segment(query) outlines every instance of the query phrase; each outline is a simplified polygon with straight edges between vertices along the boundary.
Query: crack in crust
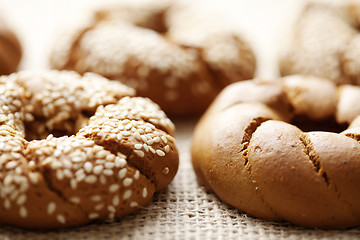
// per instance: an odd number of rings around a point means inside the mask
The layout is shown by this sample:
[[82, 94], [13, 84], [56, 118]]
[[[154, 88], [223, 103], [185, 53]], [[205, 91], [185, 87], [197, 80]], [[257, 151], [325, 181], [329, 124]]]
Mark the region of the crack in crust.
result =
[[257, 195], [265, 206], [272, 212], [274, 216], [278, 216], [278, 215], [274, 209], [265, 201], [263, 195], [261, 194], [261, 190], [254, 179], [252, 175], [251, 164], [249, 163], [248, 156], [248, 147], [251, 140], [252, 136], [257, 129], [265, 122], [272, 119], [261, 117], [257, 117], [252, 120], [249, 124], [244, 131], [244, 133], [242, 141], [242, 146], [241, 153], [244, 157], [245, 161], [244, 164], [244, 168], [248, 174], [250, 180], [255, 186], [256, 197]]
[[299, 138], [304, 147], [304, 151], [307, 156], [314, 167], [317, 174], [322, 177], [328, 186], [329, 186], [329, 181], [326, 173], [321, 166], [321, 164], [319, 160], [319, 156], [317, 155], [315, 150], [311, 142], [310, 138], [307, 133], [303, 133]]
[[253, 134], [260, 125], [266, 121], [270, 120], [269, 118], [259, 117], [255, 118], [254, 118], [249, 124], [244, 131], [244, 133], [242, 141], [242, 147], [241, 152], [245, 159], [244, 166], [246, 168], [248, 164], [248, 149], [247, 149], [250, 142], [251, 138]]

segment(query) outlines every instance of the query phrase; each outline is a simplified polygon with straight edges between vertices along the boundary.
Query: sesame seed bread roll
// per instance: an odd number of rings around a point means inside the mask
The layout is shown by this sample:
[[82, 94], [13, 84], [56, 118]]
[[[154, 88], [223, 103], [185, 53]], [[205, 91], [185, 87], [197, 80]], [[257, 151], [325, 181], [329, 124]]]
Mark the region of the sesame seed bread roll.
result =
[[0, 18], [0, 75], [6, 75], [16, 71], [20, 62], [22, 55], [22, 50], [21, 45], [16, 35], [7, 25], [3, 18]]
[[149, 203], [154, 193], [167, 187], [177, 172], [179, 161], [178, 153], [174, 138], [174, 126], [158, 106], [148, 99], [133, 96], [134, 90], [117, 82], [110, 81], [96, 74], [87, 74], [81, 76], [74, 72], [47, 71], [45, 72], [19, 72], [0, 78], [0, 100], [3, 104], [0, 110], [0, 145], [1, 149], [0, 162], [0, 222], [14, 226], [32, 229], [55, 229], [81, 225], [97, 220], [110, 220], [134, 213]]
[[[253, 80], [231, 84], [222, 91], [198, 122], [195, 128], [191, 149], [192, 163], [200, 184], [211, 190], [223, 201], [255, 217], [280, 221], [288, 221], [299, 226], [329, 229], [360, 226], [359, 204], [360, 196], [354, 184], [360, 180], [360, 132], [357, 117], [360, 113], [355, 107], [356, 91], [346, 92], [340, 90], [349, 86], [337, 86], [327, 79], [298, 75], [284, 78], [277, 81]], [[343, 101], [349, 104], [346, 108], [339, 102]], [[344, 115], [345, 123], [339, 116]], [[323, 131], [313, 131], [315, 127]], [[360, 87], [350, 86], [358, 90]], [[335, 131], [342, 133], [328, 132]]]
[[186, 116], [197, 115], [203, 112], [223, 87], [233, 82], [252, 78], [254, 75], [256, 62], [255, 57], [248, 43], [236, 32], [223, 32], [210, 33], [204, 32], [204, 39], [201, 44], [197, 43], [178, 41], [174, 37], [173, 21], [171, 15], [180, 7], [169, 1], [160, 1], [155, 3], [151, 1], [140, 1], [128, 5], [124, 4], [112, 8], [99, 10], [75, 31], [71, 31], [58, 39], [50, 58], [51, 68], [73, 70], [80, 73], [89, 72], [95, 72], [113, 80], [117, 80], [136, 89], [137, 94], [151, 99], [158, 104], [168, 114], [175, 116]]
[[360, 47], [359, 26], [360, 6], [359, 1], [347, 0], [345, 1], [320, 1], [322, 2], [311, 1], [305, 6], [294, 26], [291, 35], [290, 44], [283, 51], [280, 55], [279, 66], [280, 74], [284, 76], [287, 75], [299, 74], [314, 75], [320, 77], [326, 78], [337, 84], [349, 84], [360, 85], [359, 51]]

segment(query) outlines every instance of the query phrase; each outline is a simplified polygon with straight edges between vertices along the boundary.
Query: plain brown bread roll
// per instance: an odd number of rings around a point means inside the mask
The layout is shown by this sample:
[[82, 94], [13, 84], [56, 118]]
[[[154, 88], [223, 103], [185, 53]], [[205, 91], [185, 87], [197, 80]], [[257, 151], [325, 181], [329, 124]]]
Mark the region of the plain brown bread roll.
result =
[[109, 220], [136, 212], [150, 202], [154, 193], [163, 189], [173, 180], [178, 168], [178, 153], [173, 136], [174, 126], [159, 107], [148, 99], [134, 96], [134, 90], [119, 83], [108, 80], [95, 74], [87, 74], [81, 76], [73, 72], [48, 71], [39, 73], [27, 72], [16, 73], [0, 78], [0, 122], [0, 222], [20, 227], [35, 229], [50, 229], [75, 226], [98, 220]]
[[14, 32], [10, 30], [5, 21], [1, 18], [0, 19], [0, 75], [6, 75], [16, 71], [20, 62], [22, 54], [22, 49], [17, 37]]
[[[292, 76], [276, 81], [253, 80], [231, 84], [222, 91], [199, 121], [194, 132], [191, 152], [193, 166], [200, 183], [215, 192], [221, 200], [253, 216], [273, 220], [285, 220], [301, 226], [321, 228], [345, 228], [360, 225], [360, 191], [356, 184], [360, 181], [360, 121], [355, 119], [360, 113], [357, 107], [360, 96], [360, 88], [346, 85], [338, 87], [326, 79], [301, 76]], [[290, 123], [300, 123], [299, 127], [312, 130], [317, 129], [342, 129], [351, 122], [351, 127], [339, 134], [325, 131], [315, 131], [305, 132]]]
[[292, 34], [289, 46], [282, 53], [280, 60], [279, 67], [281, 75], [303, 74], [319, 76], [330, 80], [338, 84], [360, 84], [360, 64], [359, 60], [360, 52], [360, 37], [359, 33], [360, 21], [360, 5], [359, 1], [347, 0], [341, 1], [312, 1], [306, 5], [299, 17], [292, 30]]
[[196, 115], [202, 113], [224, 86], [233, 82], [253, 78], [255, 70], [255, 57], [249, 45], [237, 32], [220, 29], [214, 33], [207, 33], [204, 28], [197, 33], [202, 36], [202, 40], [195, 42], [176, 39], [174, 35], [186, 28], [180, 28], [177, 23], [182, 16], [176, 17], [175, 13], [184, 10], [170, 1], [135, 1], [134, 3], [98, 11], [87, 23], [70, 33], [58, 38], [51, 56], [51, 66], [56, 69], [70, 69], [81, 73], [86, 72], [95, 72], [108, 78], [118, 80], [134, 88], [140, 96], [148, 97], [157, 103], [168, 114], [180, 116]]

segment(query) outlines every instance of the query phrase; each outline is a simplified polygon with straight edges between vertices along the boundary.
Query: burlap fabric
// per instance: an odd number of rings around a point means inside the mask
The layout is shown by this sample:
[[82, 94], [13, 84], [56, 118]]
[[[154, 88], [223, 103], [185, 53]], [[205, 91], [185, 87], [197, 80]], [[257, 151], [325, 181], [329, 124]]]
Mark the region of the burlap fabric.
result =
[[[266, 221], [251, 217], [221, 202], [215, 195], [198, 185], [191, 164], [190, 155], [191, 135], [197, 119], [175, 121], [177, 129], [176, 139], [180, 152], [180, 166], [179, 171], [172, 184], [164, 191], [156, 195], [150, 205], [134, 215], [109, 223], [95, 223], [78, 228], [55, 231], [37, 232], [13, 228], [0, 224], [0, 239], [38, 240], [59, 239], [69, 240], [98, 239], [228, 239], [352, 239], [360, 239], [360, 228], [328, 231], [322, 230], [301, 228], [285, 223]], [[247, 37], [255, 47], [259, 62], [257, 76], [269, 78], [276, 77], [276, 57], [275, 52], [281, 47], [282, 29], [291, 22], [287, 19], [291, 18], [304, 0], [258, 0], [254, 1], [240, 0], [224, 0], [212, 1], [202, 0], [202, 2], [211, 3], [216, 11], [225, 12], [238, 20], [238, 24], [248, 31]], [[62, 22], [62, 13], [66, 13], [68, 19], [79, 13], [84, 7], [94, 3], [101, 4], [109, 1], [86, 0], [68, 1], [62, 0], [31, 0], [13, 0], [11, 1], [0, 1], [0, 8], [7, 10], [6, 15], [12, 18], [25, 45], [25, 58], [22, 65], [24, 69], [36, 69], [46, 67], [46, 54], [55, 30], [51, 24]], [[45, 21], [33, 16], [44, 16]]]

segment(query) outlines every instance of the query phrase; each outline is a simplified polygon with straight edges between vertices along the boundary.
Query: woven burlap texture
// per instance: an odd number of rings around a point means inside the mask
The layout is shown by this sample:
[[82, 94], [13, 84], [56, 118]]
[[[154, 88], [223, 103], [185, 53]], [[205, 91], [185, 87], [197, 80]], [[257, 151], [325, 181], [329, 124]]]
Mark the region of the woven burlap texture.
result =
[[330, 231], [300, 228], [289, 224], [267, 221], [251, 217], [221, 202], [215, 195], [198, 185], [191, 163], [190, 153], [191, 137], [196, 120], [189, 120], [175, 121], [177, 128], [177, 141], [180, 152], [180, 165], [179, 172], [170, 186], [164, 191], [155, 196], [152, 203], [138, 213], [113, 222], [94, 223], [86, 226], [72, 229], [53, 231], [35, 232], [12, 228], [4, 225], [0, 226], [0, 239], [38, 240], [59, 239], [69, 240], [74, 239], [78, 240], [89, 239], [351, 239], [360, 239], [360, 228]]

